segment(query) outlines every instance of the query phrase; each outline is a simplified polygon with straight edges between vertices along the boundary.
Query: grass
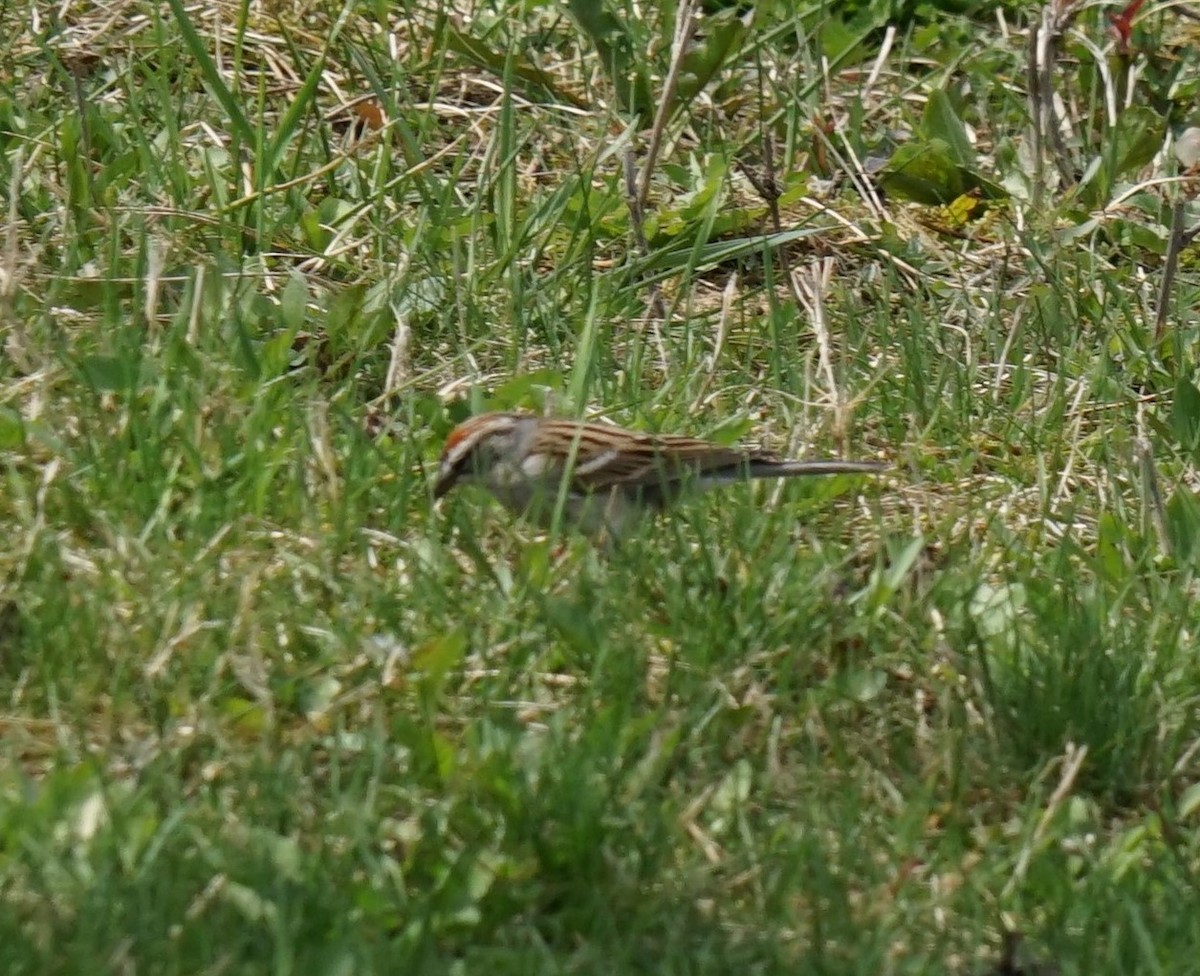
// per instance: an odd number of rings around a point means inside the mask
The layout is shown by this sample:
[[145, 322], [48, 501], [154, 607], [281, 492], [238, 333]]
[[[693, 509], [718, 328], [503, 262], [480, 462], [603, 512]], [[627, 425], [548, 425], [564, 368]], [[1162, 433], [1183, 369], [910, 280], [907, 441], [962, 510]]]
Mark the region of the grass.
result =
[[[887, 36], [881, 8], [763, 5], [743, 34], [715, 16], [693, 38], [703, 76], [679, 72], [654, 159], [638, 134], [659, 105], [621, 104], [668, 78], [676, 5], [642, 16], [614, 3], [607, 65], [565, 10], [549, 5], [119, 3], [69, 11], [32, 0], [0, 11], [0, 250], [0, 899], [0, 967], [7, 973], [588, 973], [1039, 973], [1191, 973], [1200, 943], [1197, 610], [1197, 283], [1188, 246], [1171, 268], [1174, 201], [1195, 225], [1194, 184], [1178, 180], [1168, 137], [1198, 86], [1195, 25], [1158, 6], [1142, 11], [1124, 61], [1100, 9], [1078, 11], [1046, 68], [1070, 137], [1057, 147], [1027, 98], [1030, 11], [916, 12]], [[441, 440], [457, 420], [481, 408], [541, 409], [808, 453], [892, 459], [887, 476], [737, 488], [693, 503], [608, 556], [575, 539], [545, 539], [469, 490], [433, 507], [429, 484]], [[626, 151], [651, 188], [641, 222], [627, 207]], [[982, 188], [939, 206], [905, 197]], [[1007, 931], [1026, 937], [1017, 958], [1001, 948]]]

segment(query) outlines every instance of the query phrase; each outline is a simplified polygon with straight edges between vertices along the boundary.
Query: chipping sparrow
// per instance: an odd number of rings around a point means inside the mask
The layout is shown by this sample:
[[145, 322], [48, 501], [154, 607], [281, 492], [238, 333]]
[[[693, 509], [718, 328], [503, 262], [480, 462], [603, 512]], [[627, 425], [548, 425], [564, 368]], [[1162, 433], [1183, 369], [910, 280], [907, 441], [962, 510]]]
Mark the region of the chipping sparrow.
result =
[[504, 506], [549, 528], [561, 504], [561, 523], [587, 533], [617, 536], [643, 511], [664, 509], [690, 488], [704, 490], [755, 478], [877, 472], [889, 466], [883, 463], [828, 460], [799, 461], [783, 459], [767, 452], [718, 445], [686, 436], [645, 434], [603, 423], [544, 418], [527, 413], [484, 413], [460, 423], [447, 438], [441, 457], [434, 498], [445, 496], [459, 481], [483, 484]]

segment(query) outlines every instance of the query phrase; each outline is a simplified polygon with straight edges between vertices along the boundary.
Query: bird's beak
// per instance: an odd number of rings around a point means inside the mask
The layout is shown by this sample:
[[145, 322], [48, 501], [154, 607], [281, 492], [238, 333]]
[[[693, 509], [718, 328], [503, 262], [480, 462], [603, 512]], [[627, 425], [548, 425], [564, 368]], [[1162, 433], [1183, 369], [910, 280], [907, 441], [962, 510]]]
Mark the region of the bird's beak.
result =
[[459, 477], [459, 472], [457, 468], [443, 465], [439, 472], [438, 479], [434, 487], [433, 493], [435, 500], [441, 498], [449, 492], [455, 485]]

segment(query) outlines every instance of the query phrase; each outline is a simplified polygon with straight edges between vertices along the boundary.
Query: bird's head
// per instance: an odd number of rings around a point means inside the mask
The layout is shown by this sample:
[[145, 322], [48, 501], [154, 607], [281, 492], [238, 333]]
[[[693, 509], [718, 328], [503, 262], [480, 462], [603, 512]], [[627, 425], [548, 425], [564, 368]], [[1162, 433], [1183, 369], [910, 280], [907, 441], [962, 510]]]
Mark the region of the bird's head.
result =
[[527, 437], [533, 418], [521, 414], [501, 413], [486, 413], [472, 417], [456, 426], [447, 438], [441, 455], [437, 480], [434, 487], [434, 498], [441, 498], [461, 482], [484, 480], [499, 466], [512, 463], [519, 453], [522, 439]]

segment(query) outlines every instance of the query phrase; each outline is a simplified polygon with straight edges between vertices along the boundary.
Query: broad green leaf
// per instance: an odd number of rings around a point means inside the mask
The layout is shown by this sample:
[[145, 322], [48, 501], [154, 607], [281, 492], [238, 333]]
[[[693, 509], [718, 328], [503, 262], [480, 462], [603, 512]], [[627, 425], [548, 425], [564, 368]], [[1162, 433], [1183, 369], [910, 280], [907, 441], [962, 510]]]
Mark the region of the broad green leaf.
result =
[[296, 271], [292, 271], [281, 295], [280, 308], [280, 316], [285, 327], [290, 330], [298, 330], [304, 324], [308, 295], [307, 283], [303, 275]]
[[991, 638], [1009, 634], [1015, 626], [1019, 611], [1024, 607], [1026, 600], [1024, 587], [1020, 584], [1001, 584], [995, 586], [985, 583], [979, 586], [969, 603], [968, 611], [982, 635]]
[[515, 376], [496, 389], [489, 401], [489, 408], [494, 409], [504, 409], [541, 407], [543, 398], [542, 391], [546, 389], [554, 391], [561, 390], [563, 383], [562, 373], [552, 369], [541, 369]]
[[950, 226], [957, 228], [965, 226], [982, 215], [986, 207], [978, 196], [968, 193], [957, 198], [943, 208], [943, 216]]
[[895, 592], [907, 577], [926, 546], [926, 539], [918, 534], [898, 547], [889, 544], [889, 563], [883, 577], [883, 583], [890, 591]]
[[219, 887], [218, 892], [221, 901], [235, 909], [246, 921], [259, 925], [265, 925], [273, 929], [279, 913], [277, 905], [255, 889], [239, 882], [230, 881]]
[[1190, 816], [1198, 810], [1200, 810], [1200, 783], [1194, 783], [1185, 790], [1180, 799], [1179, 806], [1179, 813], [1180, 817], [1185, 818]]
[[794, 241], [827, 233], [828, 228], [822, 225], [796, 228], [776, 234], [762, 235], [710, 242], [697, 249], [692, 246], [654, 252], [636, 266], [638, 273], [643, 275], [655, 271], [662, 271], [664, 277], [686, 267], [698, 270], [748, 255], [783, 246]]
[[1129, 534], [1129, 529], [1123, 521], [1110, 513], [1105, 513], [1099, 520], [1096, 553], [1096, 564], [1099, 571], [1105, 578], [1115, 582], [1122, 581], [1128, 574], [1125, 557], [1125, 543]]
[[622, 108], [627, 112], [635, 113], [648, 120], [653, 115], [654, 105], [646, 73], [634, 54], [636, 47], [625, 25], [610, 11], [602, 0], [568, 0], [567, 6], [573, 18], [595, 47], [601, 62], [612, 81]]
[[436, 773], [440, 780], [445, 781], [453, 774], [457, 766], [459, 750], [455, 746], [446, 736], [435, 730], [431, 730], [428, 739], [424, 744], [427, 754], [427, 758], [431, 760], [435, 767]]
[[447, 24], [445, 37], [447, 48], [471, 60], [477, 65], [487, 69], [502, 78], [508, 70], [516, 78], [539, 87], [557, 101], [569, 103], [579, 108], [587, 107], [586, 102], [572, 94], [557, 87], [553, 77], [525, 58], [491, 48], [481, 40], [461, 31], [451, 24]]
[[11, 450], [21, 447], [25, 441], [25, 430], [23, 420], [19, 412], [7, 407], [0, 407], [0, 450]]
[[887, 672], [878, 668], [855, 670], [846, 677], [846, 689], [849, 696], [854, 700], [860, 702], [868, 702], [878, 697], [885, 689], [887, 685]]
[[224, 717], [239, 734], [251, 737], [256, 737], [262, 734], [269, 724], [269, 719], [263, 707], [257, 702], [238, 695], [224, 699], [221, 703], [220, 710]]
[[304, 683], [299, 690], [299, 706], [310, 721], [315, 722], [325, 719], [337, 700], [343, 685], [331, 675], [324, 674]]
[[939, 140], [946, 145], [949, 157], [962, 166], [969, 167], [975, 163], [976, 155], [969, 138], [964, 124], [957, 114], [949, 96], [945, 91], [937, 90], [929, 95], [924, 113], [922, 131], [929, 140]]
[[706, 437], [716, 443], [726, 446], [737, 444], [748, 436], [754, 428], [754, 422], [750, 417], [743, 415], [735, 415], [711, 430]]
[[745, 17], [739, 16], [737, 9], [730, 7], [706, 18], [702, 23], [703, 37], [682, 57], [675, 97], [681, 102], [689, 101], [704, 88], [724, 64], [740, 49], [754, 15], [752, 7]]
[[[411, 669], [416, 673], [416, 687], [423, 706], [429, 712], [434, 711], [442, 694], [447, 676], [451, 670], [459, 666], [467, 650], [468, 642], [465, 632], [459, 628], [447, 632], [424, 643], [415, 650], [410, 661]], [[447, 757], [444, 752], [436, 752], [436, 762], [440, 770], [446, 765]]]
[[967, 185], [961, 168], [954, 158], [951, 149], [943, 140], [935, 138], [923, 143], [910, 143], [902, 146], [895, 152], [880, 176], [879, 183], [889, 195], [928, 205], [946, 205], [966, 192]]
[[1151, 109], [1145, 106], [1135, 106], [1126, 110], [1119, 119], [1114, 132], [1115, 147], [1111, 178], [1116, 179], [1132, 174], [1146, 166], [1163, 146], [1165, 131], [1165, 120]]
[[723, 817], [737, 814], [743, 807], [751, 795], [754, 771], [752, 766], [746, 759], [738, 759], [717, 786], [708, 805], [711, 812]]
[[822, 23], [818, 32], [818, 41], [821, 52], [831, 67], [844, 67], [862, 62], [871, 55], [871, 45], [866, 42], [874, 26], [856, 24], [849, 25], [837, 16], [831, 16]]
[[1200, 390], [1186, 378], [1180, 378], [1175, 388], [1170, 417], [1171, 429], [1179, 445], [1186, 451], [1195, 452], [1200, 445]]
[[1197, 545], [1200, 540], [1200, 502], [1193, 491], [1185, 486], [1180, 486], [1168, 502], [1166, 510], [1166, 531], [1176, 560], [1181, 563], [1190, 563], [1197, 554]]
[[93, 355], [84, 358], [80, 363], [81, 369], [91, 386], [98, 391], [110, 392], [130, 390], [136, 386], [139, 372], [138, 365], [123, 357], [104, 355]]
[[449, 671], [460, 663], [467, 649], [467, 636], [461, 629], [454, 629], [424, 643], [414, 651], [411, 660], [412, 667], [435, 681], [440, 681]]
[[547, 596], [541, 602], [541, 610], [544, 617], [553, 629], [573, 651], [585, 657], [589, 657], [599, 649], [603, 643], [586, 613], [581, 613], [581, 609], [575, 602], [553, 596]]

